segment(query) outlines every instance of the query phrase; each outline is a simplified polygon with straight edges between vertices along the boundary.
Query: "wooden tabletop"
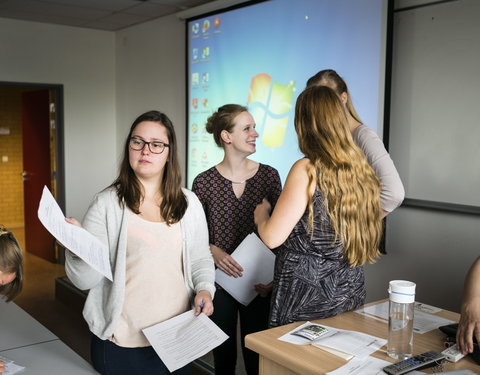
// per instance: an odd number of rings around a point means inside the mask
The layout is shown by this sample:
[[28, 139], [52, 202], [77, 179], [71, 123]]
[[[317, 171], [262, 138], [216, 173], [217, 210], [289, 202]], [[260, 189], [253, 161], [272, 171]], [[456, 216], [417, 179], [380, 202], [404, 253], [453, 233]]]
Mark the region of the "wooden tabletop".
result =
[[[317, 375], [334, 370], [346, 363], [343, 359], [311, 345], [296, 345], [278, 340], [281, 336], [305, 322], [302, 321], [247, 335], [245, 339], [246, 347], [258, 353], [262, 356], [296, 373], [304, 375]], [[313, 320], [313, 322], [336, 328], [357, 331], [386, 339], [388, 334], [388, 325], [384, 322], [351, 311], [334, 317], [320, 320]], [[445, 336], [438, 328], [423, 334], [414, 333], [414, 355], [430, 350], [443, 351]], [[480, 367], [468, 356], [456, 363], [445, 362], [443, 371], [447, 371], [462, 368], [478, 372]], [[458, 313], [443, 310], [433, 315], [456, 321], [460, 318]], [[386, 345], [376, 352], [372, 356], [392, 362], [397, 362], [386, 355]], [[365, 305], [368, 306], [386, 301], [382, 300]]]

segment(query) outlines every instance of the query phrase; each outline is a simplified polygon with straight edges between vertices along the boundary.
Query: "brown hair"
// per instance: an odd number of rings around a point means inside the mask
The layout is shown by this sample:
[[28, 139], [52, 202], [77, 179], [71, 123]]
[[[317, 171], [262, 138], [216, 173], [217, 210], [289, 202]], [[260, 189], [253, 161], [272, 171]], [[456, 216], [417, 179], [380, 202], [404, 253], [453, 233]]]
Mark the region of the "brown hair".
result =
[[225, 130], [230, 133], [234, 127], [234, 123], [233, 121], [240, 113], [248, 111], [246, 107], [236, 104], [227, 104], [222, 106], [207, 119], [206, 128], [207, 132], [213, 135], [215, 142], [219, 147], [223, 147], [223, 141], [221, 137], [221, 132]]
[[[367, 262], [374, 262], [379, 255], [378, 248], [382, 232], [380, 197], [380, 184], [378, 179], [361, 150], [356, 146], [350, 133], [344, 107], [337, 94], [328, 86], [311, 86], [303, 91], [297, 99], [295, 111], [295, 126], [301, 152], [312, 162], [308, 171], [310, 187], [313, 183], [320, 188], [325, 202], [325, 206], [336, 234], [335, 239], [340, 238], [343, 244], [345, 257], [351, 266], [359, 266]], [[308, 204], [309, 209], [308, 226], [309, 232], [313, 231], [313, 199], [310, 193]]]
[[339, 96], [345, 92], [347, 95], [347, 99], [346, 106], [350, 114], [354, 119], [360, 123], [362, 122], [353, 105], [349, 91], [346, 83], [344, 79], [334, 70], [330, 69], [326, 69], [318, 72], [318, 73], [308, 79], [307, 84], [307, 88], [313, 86], [327, 86], [334, 90]]
[[126, 204], [128, 208], [138, 215], [140, 213], [139, 208], [140, 204], [143, 199], [143, 190], [141, 184], [130, 165], [129, 156], [129, 144], [133, 131], [139, 123], [147, 121], [155, 122], [164, 126], [167, 131], [169, 147], [168, 150], [168, 159], [165, 165], [160, 189], [160, 193], [163, 198], [160, 205], [160, 212], [162, 217], [169, 226], [181, 220], [187, 208], [188, 204], [187, 200], [181, 188], [181, 175], [177, 153], [177, 143], [174, 128], [172, 122], [165, 114], [158, 111], [149, 111], [139, 116], [133, 123], [125, 142], [123, 159], [121, 163], [118, 177], [110, 186], [115, 188], [121, 205]]
[[5, 285], [0, 286], [0, 294], [3, 294], [6, 298], [7, 303], [12, 300], [21, 292], [23, 284], [23, 257], [21, 249], [17, 240], [12, 233], [2, 226], [0, 226], [0, 272], [8, 274], [15, 273], [15, 279], [11, 282]]

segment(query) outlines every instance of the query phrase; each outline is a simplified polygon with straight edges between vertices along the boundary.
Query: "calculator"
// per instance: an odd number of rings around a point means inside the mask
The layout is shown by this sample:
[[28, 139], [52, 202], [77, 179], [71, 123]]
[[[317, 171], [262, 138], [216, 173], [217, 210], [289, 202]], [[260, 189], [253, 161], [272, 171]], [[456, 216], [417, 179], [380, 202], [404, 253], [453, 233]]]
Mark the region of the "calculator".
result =
[[390, 375], [400, 375], [405, 374], [412, 371], [430, 367], [437, 365], [443, 360], [445, 359], [445, 355], [441, 353], [434, 351], [429, 351], [424, 353], [416, 355], [412, 357], [396, 363], [387, 366], [383, 368], [384, 372]]

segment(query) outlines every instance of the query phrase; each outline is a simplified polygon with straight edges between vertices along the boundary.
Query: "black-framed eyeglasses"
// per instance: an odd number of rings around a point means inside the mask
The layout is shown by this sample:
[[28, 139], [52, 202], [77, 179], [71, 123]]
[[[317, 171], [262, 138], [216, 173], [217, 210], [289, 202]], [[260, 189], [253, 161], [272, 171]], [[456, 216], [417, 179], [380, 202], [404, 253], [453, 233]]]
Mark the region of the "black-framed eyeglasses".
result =
[[166, 147], [170, 147], [170, 145], [160, 141], [152, 141], [148, 142], [136, 137], [131, 137], [129, 143], [129, 147], [134, 150], [138, 151], [142, 151], [144, 149], [145, 145], [148, 145], [148, 148], [152, 153], [156, 154], [160, 154], [164, 151]]

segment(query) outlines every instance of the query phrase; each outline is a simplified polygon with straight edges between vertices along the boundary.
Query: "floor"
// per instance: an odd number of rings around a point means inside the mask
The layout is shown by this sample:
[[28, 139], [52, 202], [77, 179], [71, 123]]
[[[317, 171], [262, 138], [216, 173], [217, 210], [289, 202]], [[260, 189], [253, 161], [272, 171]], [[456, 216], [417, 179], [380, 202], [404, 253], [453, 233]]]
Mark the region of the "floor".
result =
[[[13, 301], [51, 331], [76, 352], [89, 362], [90, 360], [89, 348], [90, 344], [90, 332], [80, 312], [55, 299], [55, 279], [65, 275], [65, 273], [63, 265], [55, 264], [29, 253], [25, 251], [24, 256], [25, 279], [23, 292]], [[211, 372], [202, 370], [195, 365], [191, 375], [208, 375], [213, 373]], [[22, 231], [14, 231], [22, 247], [24, 243]]]

